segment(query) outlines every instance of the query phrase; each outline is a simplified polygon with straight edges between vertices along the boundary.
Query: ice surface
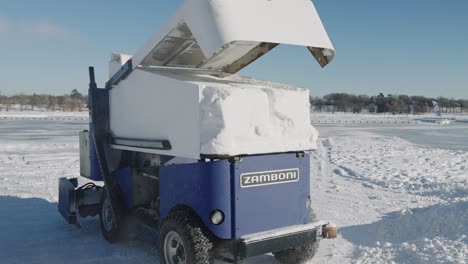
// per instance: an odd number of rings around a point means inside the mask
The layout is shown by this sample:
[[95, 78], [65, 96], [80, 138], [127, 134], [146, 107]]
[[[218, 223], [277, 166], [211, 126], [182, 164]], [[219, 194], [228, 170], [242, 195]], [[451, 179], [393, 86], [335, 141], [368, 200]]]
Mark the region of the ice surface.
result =
[[[311, 156], [311, 193], [312, 205], [319, 219], [335, 221], [339, 229], [339, 238], [332, 240], [322, 240], [317, 257], [307, 264], [321, 263], [465, 263], [468, 256], [468, 214], [467, 179], [468, 157], [466, 151], [436, 148], [414, 144], [397, 137], [380, 135], [380, 130], [385, 130], [389, 133], [396, 128], [373, 124], [379, 126], [379, 134], [360, 127], [351, 128], [335, 125], [341, 133], [331, 133], [330, 127], [316, 126], [321, 133], [316, 149]], [[82, 119], [81, 114], [65, 119], [46, 119], [20, 120], [14, 119], [22, 113], [8, 113], [10, 119], [0, 119], [0, 217], [0, 227], [3, 231], [0, 237], [0, 263], [72, 263], [101, 263], [105, 264], [136, 263], [159, 263], [157, 248], [154, 244], [140, 240], [112, 245], [108, 244], [100, 234], [98, 221], [95, 217], [83, 220], [81, 229], [66, 224], [57, 211], [57, 179], [62, 176], [75, 177], [79, 175], [79, 161], [77, 132], [87, 127], [87, 121]], [[248, 260], [245, 264], [279, 264], [270, 254]], [[421, 126], [416, 129], [427, 133], [434, 132], [434, 126]], [[329, 120], [337, 121], [337, 117], [330, 115]], [[338, 121], [351, 120], [348, 115]], [[468, 140], [468, 134], [458, 134]], [[445, 140], [440, 134], [438, 141]]]
[[10, 111], [6, 112], [4, 111], [0, 111], [0, 119], [55, 119], [53, 118], [60, 119], [72, 118], [74, 119], [79, 118], [83, 119], [84, 118], [88, 118], [89, 115], [87, 111], [81, 112], [62, 112], [54, 111], [56, 112], [48, 111]]

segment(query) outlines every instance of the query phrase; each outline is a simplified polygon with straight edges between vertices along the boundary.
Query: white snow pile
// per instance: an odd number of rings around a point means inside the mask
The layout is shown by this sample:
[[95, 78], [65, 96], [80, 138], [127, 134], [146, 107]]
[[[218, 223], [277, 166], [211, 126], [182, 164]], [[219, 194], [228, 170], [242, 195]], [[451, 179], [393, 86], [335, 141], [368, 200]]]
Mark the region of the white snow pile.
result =
[[233, 156], [247, 154], [260, 154], [311, 150], [316, 148], [317, 131], [310, 124], [309, 90], [234, 76], [224, 78], [202, 75], [177, 75], [169, 73], [157, 73], [137, 70], [112, 90], [110, 96], [110, 129], [115, 137], [137, 139], [168, 139], [172, 146], [171, 150], [150, 150], [156, 153], [194, 159], [199, 159], [201, 155], [220, 156]]
[[[343, 134], [340, 128], [334, 132], [327, 127], [323, 128], [319, 126], [318, 130], [327, 137], [319, 139], [319, 147], [312, 157], [311, 163], [312, 175], [311, 198], [315, 201], [314, 210], [320, 219], [331, 219], [339, 225], [340, 236], [333, 241], [322, 241], [317, 257], [311, 263], [401, 263], [407, 264], [420, 263], [465, 263], [468, 258], [468, 171], [468, 152], [416, 145], [397, 137], [383, 136], [363, 130], [349, 130]], [[325, 131], [332, 134], [326, 136]]]
[[355, 263], [360, 264], [383, 263], [417, 264], [436, 263], [449, 263], [464, 264], [468, 258], [468, 240], [467, 236], [461, 236], [459, 239], [451, 240], [441, 237], [436, 237], [432, 239], [425, 238], [420, 240], [409, 242], [405, 242], [394, 246], [392, 243], [385, 243], [382, 245], [378, 242], [375, 247], [360, 247], [361, 252], [359, 254]]
[[[451, 204], [445, 204], [435, 205], [427, 208], [409, 209], [405, 209], [400, 212], [390, 214], [379, 221], [368, 225], [346, 228], [344, 232], [345, 236], [352, 236], [354, 232], [356, 236], [355, 242], [361, 245], [358, 249], [358, 259], [357, 263], [375, 263], [376, 261], [389, 264], [389, 260], [399, 263], [464, 263], [468, 257], [468, 201]], [[369, 245], [376, 240], [375, 245]]]
[[376, 136], [370, 137], [353, 138], [353, 144], [346, 138], [337, 138], [332, 140], [334, 148], [341, 150], [332, 152], [331, 159], [333, 163], [340, 164], [335, 172], [342, 176], [357, 179], [369, 187], [374, 188], [378, 186], [389, 189], [427, 196], [433, 196], [448, 199], [468, 198], [468, 152], [428, 148], [416, 145], [399, 138], [391, 137]]
[[465, 263], [468, 258], [468, 201], [436, 205], [424, 208], [404, 209], [399, 212], [389, 214], [379, 221], [368, 225], [347, 227], [343, 231], [343, 236], [352, 238], [353, 242], [360, 245], [357, 250], [357, 258], [356, 263], [405, 263], [409, 264], [428, 263]]
[[291, 87], [284, 85], [234, 76], [230, 76], [221, 83], [200, 83], [200, 107], [201, 153], [205, 154], [228, 155], [266, 153], [316, 149], [317, 132], [310, 124], [310, 115], [309, 90]]
[[405, 263], [409, 264], [428, 263], [465, 263], [468, 259], [468, 202], [462, 202], [453, 204], [432, 206], [428, 208], [408, 210], [404, 210], [399, 214], [391, 216], [367, 227], [359, 227], [366, 230], [362, 235], [368, 238], [363, 240], [365, 245], [369, 237], [374, 237], [382, 242], [377, 241], [374, 246], [360, 246], [358, 250], [356, 263]]

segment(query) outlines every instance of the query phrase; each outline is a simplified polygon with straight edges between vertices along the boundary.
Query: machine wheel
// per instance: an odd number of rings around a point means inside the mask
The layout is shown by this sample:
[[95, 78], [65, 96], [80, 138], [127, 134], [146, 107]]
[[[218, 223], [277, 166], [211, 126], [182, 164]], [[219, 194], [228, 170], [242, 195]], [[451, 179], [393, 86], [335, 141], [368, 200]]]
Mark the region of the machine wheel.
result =
[[317, 252], [319, 247], [319, 243], [317, 242], [311, 242], [307, 244], [299, 247], [298, 247], [277, 252], [274, 253], [275, 258], [281, 263], [286, 264], [301, 264], [305, 263], [313, 258]]
[[[108, 242], [113, 243], [117, 242], [120, 237], [122, 227], [123, 209], [123, 205], [119, 198], [112, 198], [117, 195], [108, 194], [108, 190], [104, 190], [101, 197], [101, 209], [99, 214], [100, 226], [101, 231], [103, 236]], [[114, 199], [111, 204], [110, 199]]]
[[161, 226], [159, 240], [159, 246], [160, 264], [211, 264], [215, 261], [212, 255], [213, 244], [209, 237], [209, 236], [202, 224], [189, 214], [180, 211], [171, 214], [165, 219]]

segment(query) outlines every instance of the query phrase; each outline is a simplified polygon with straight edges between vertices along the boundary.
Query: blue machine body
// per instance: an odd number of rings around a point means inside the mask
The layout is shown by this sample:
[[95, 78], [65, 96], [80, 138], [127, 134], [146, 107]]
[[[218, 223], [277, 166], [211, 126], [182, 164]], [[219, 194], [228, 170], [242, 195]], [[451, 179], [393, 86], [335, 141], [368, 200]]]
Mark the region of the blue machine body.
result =
[[[194, 210], [213, 234], [222, 239], [236, 239], [246, 235], [296, 225], [308, 223], [310, 219], [310, 212], [306, 205], [310, 195], [310, 168], [308, 155], [298, 158], [294, 152], [285, 154], [261, 155], [243, 157], [241, 162], [230, 163], [226, 160], [179, 165], [163, 166], [160, 170], [160, 215], [162, 220], [169, 213], [171, 209], [181, 205], [188, 206]], [[241, 175], [244, 174], [288, 169], [297, 169], [299, 173], [298, 181], [264, 185], [245, 188], [241, 187]], [[219, 225], [214, 225], [209, 221], [210, 213], [214, 210], [221, 210], [225, 216], [225, 221]]]
[[[231, 215], [231, 190], [230, 186], [231, 176], [231, 164], [225, 160], [220, 161], [202, 162], [188, 164], [164, 166], [160, 168], [160, 216], [162, 220], [167, 216], [173, 208], [180, 206], [187, 206], [193, 209], [199, 216], [208, 228], [217, 236], [224, 239], [228, 239], [232, 237], [231, 223], [232, 219]], [[220, 225], [213, 225], [209, 219], [210, 213], [214, 210], [221, 210], [225, 216], [225, 221]]]
[[133, 193], [132, 186], [132, 169], [128, 167], [124, 168], [122, 168], [117, 170], [114, 174], [117, 178], [118, 184], [119, 182], [120, 189], [123, 195], [124, 202], [126, 207], [130, 209], [134, 206], [132, 203], [132, 197]]
[[[95, 181], [104, 181], [108, 188], [89, 183], [78, 188], [78, 179], [61, 178], [59, 182], [59, 211], [69, 224], [77, 223], [77, 217], [94, 216], [102, 212], [102, 198], [122, 199], [129, 212], [144, 217], [142, 224], [154, 224], [156, 234], [162, 222], [175, 210], [186, 209], [196, 214], [213, 235], [226, 241], [218, 246], [231, 252], [234, 258], [231, 262], [262, 254], [280, 251], [300, 246], [323, 237], [331, 237], [332, 229], [328, 228], [328, 232], [323, 236], [322, 230], [327, 226], [320, 223], [311, 223], [310, 198], [310, 154], [300, 152], [254, 155], [194, 160], [186, 160], [176, 157], [160, 155], [159, 157], [121, 153], [119, 160], [113, 160], [112, 164], [105, 164], [111, 157], [106, 145], [113, 141], [108, 132], [108, 90], [95, 88], [94, 73], [90, 67], [90, 102], [92, 115], [89, 126], [90, 178]], [[300, 228], [285, 229], [280, 232], [271, 232], [260, 237], [251, 235], [279, 229], [299, 226]]]
[[90, 179], [94, 181], [102, 181], [103, 179], [99, 165], [96, 152], [93, 135], [94, 131], [92, 123], [90, 123], [89, 128], [89, 141], [90, 161], [90, 165], [91, 175]]
[[[308, 153], [304, 157], [298, 156], [294, 153], [279, 154], [244, 156], [241, 161], [231, 162], [224, 160], [160, 166], [159, 172], [160, 219], [164, 219], [173, 209], [182, 206], [191, 208], [197, 214], [212, 233], [222, 239], [237, 239], [247, 235], [296, 225], [307, 224], [310, 220], [310, 209], [306, 206], [310, 196], [310, 166]], [[295, 181], [243, 187], [241, 183], [241, 175], [246, 174], [286, 170], [297, 170], [299, 177]], [[120, 168], [112, 174], [117, 178], [127, 208], [132, 208], [132, 168]], [[210, 215], [214, 210], [221, 210], [225, 217], [223, 222], [218, 225], [211, 224]], [[93, 176], [94, 180], [100, 178], [100, 172], [98, 176]], [[92, 171], [98, 173], [98, 169]]]
[[[303, 157], [297, 157], [295, 153], [254, 156], [244, 158], [242, 162], [232, 164], [231, 174], [232, 180], [231, 184], [233, 191], [232, 196], [233, 206], [232, 210], [234, 219], [233, 238], [238, 238], [245, 235], [260, 232], [296, 225], [309, 223], [310, 219], [310, 210], [307, 206], [307, 202], [310, 197], [310, 159], [308, 153]], [[298, 181], [293, 182], [250, 187], [251, 188], [242, 188], [240, 182], [240, 175], [246, 173], [250, 173], [266, 171], [285, 170], [286, 169], [298, 169], [299, 175]]]

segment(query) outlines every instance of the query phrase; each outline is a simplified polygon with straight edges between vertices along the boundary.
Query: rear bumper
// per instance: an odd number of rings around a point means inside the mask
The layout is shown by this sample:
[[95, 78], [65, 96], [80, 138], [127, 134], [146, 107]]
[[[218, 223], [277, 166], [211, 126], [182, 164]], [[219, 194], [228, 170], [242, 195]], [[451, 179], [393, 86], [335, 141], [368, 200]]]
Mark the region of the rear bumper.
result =
[[251, 235], [243, 237], [237, 242], [236, 249], [236, 255], [238, 259], [243, 259], [268, 253], [280, 251], [296, 247], [325, 238], [329, 239], [336, 238], [336, 228], [332, 223], [324, 221], [320, 221], [309, 224], [290, 227]]
[[58, 209], [60, 213], [69, 224], [77, 224], [77, 215], [75, 211], [76, 203], [76, 194], [75, 190], [76, 186], [76, 182], [71, 181], [65, 178], [59, 178], [59, 196]]

